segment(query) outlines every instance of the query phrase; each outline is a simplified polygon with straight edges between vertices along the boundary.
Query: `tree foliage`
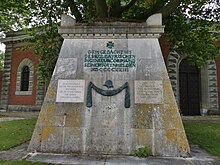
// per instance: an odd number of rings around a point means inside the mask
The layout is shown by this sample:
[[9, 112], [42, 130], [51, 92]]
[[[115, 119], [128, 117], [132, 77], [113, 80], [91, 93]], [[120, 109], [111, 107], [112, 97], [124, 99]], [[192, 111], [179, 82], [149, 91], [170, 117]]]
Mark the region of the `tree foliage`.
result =
[[197, 3], [193, 3], [187, 0], [185, 4], [181, 3], [179, 7], [177, 8], [175, 12], [170, 15], [166, 22], [166, 35], [168, 35], [170, 40], [173, 45], [175, 50], [181, 54], [187, 55], [190, 63], [200, 67], [205, 64], [206, 64], [207, 60], [214, 59], [219, 56], [220, 48], [214, 43], [219, 40], [219, 34], [218, 23], [220, 19], [219, 15], [220, 3], [216, 1], [210, 1], [212, 2], [209, 6], [207, 0], [205, 0], [203, 1], [198, 1]]
[[61, 39], [57, 31], [62, 14], [70, 14], [75, 16], [77, 22], [111, 21], [117, 20], [130, 21], [137, 21], [144, 22], [150, 15], [161, 12], [163, 16], [163, 22], [166, 26], [165, 33], [167, 35], [175, 50], [182, 54], [187, 54], [190, 62], [198, 66], [200, 66], [205, 63], [207, 59], [214, 59], [218, 54], [219, 48], [214, 44], [219, 34], [216, 36], [210, 31], [217, 31], [216, 26], [220, 20], [220, 2], [217, 0], [52, 0], [11, 0], [1, 2], [0, 7], [0, 30], [9, 31], [12, 29], [25, 29], [28, 27], [32, 27], [27, 31], [34, 37], [30, 40], [34, 43], [36, 54], [41, 54], [40, 70], [42, 79], [48, 78], [51, 74], [54, 67], [50, 64], [55, 64], [56, 61]]
[[5, 53], [1, 51], [0, 52], [0, 71], [3, 71], [4, 67], [4, 63]]

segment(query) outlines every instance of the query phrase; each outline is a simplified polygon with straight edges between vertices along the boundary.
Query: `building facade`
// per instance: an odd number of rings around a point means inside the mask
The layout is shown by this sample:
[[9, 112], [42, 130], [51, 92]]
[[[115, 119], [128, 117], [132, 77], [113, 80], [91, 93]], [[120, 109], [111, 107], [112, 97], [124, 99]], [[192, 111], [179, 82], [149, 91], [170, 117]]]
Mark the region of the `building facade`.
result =
[[[220, 115], [219, 107], [220, 109], [220, 59], [211, 60], [207, 61], [207, 64], [201, 68], [197, 68], [194, 66], [189, 65], [186, 55], [181, 55], [174, 51], [170, 53], [166, 40], [162, 38], [161, 41], [161, 45], [165, 62], [167, 67], [168, 73], [177, 103], [179, 107], [181, 115]], [[216, 44], [220, 45], [220, 41]]]
[[1, 41], [6, 45], [4, 65], [4, 69], [2, 77], [1, 94], [1, 109], [10, 111], [15, 110], [40, 110], [41, 105], [43, 101], [44, 95], [44, 87], [37, 85], [38, 80], [37, 69], [40, 57], [34, 54], [34, 50], [29, 49], [25, 50], [20, 49], [29, 44], [23, 40], [30, 37], [22, 31], [17, 31], [19, 32], [8, 33], [6, 38]]
[[[169, 45], [163, 37], [160, 40], [162, 51], [167, 68], [169, 76], [177, 103], [180, 109], [180, 113], [183, 115], [208, 115], [206, 114], [215, 115], [220, 114], [220, 59], [207, 61], [207, 65], [202, 67], [201, 69], [189, 65], [187, 61], [187, 57], [176, 52], [169, 52]], [[21, 48], [29, 43], [24, 42], [24, 39], [28, 38], [29, 36], [20, 30], [19, 32], [8, 33], [5, 39], [0, 40], [6, 45], [4, 71], [2, 77], [2, 81], [0, 82], [1, 88], [0, 95], [1, 93], [1, 108], [8, 111], [17, 110], [39, 110], [43, 101], [45, 92], [44, 87], [38, 85], [37, 67], [39, 62], [40, 57], [34, 54], [34, 50], [21, 50]], [[216, 44], [220, 44], [220, 42]], [[1, 81], [1, 74], [0, 79]]]

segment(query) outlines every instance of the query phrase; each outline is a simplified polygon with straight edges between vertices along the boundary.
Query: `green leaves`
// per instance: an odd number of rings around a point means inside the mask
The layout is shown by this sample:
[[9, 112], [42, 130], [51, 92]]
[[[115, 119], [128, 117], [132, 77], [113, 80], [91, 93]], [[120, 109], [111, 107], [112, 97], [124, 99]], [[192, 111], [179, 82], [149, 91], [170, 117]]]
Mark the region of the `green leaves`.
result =
[[12, 29], [21, 29], [23, 26], [23, 21], [21, 18], [25, 17], [29, 12], [29, 10], [27, 7], [27, 0], [11, 0], [9, 1], [1, 1], [0, 6], [0, 31], [8, 31]]
[[27, 40], [30, 42], [35, 44], [30, 47], [35, 50], [35, 54], [41, 57], [40, 60], [38, 68], [39, 79], [38, 83], [40, 84], [38, 85], [42, 85], [49, 82], [58, 57], [59, 51], [63, 40], [61, 36], [58, 34], [57, 25], [58, 24], [50, 24], [52, 25], [47, 25], [30, 29], [29, 29], [28, 33], [33, 37]]
[[5, 53], [1, 51], [0, 52], [0, 71], [3, 71], [4, 67], [4, 63]]
[[133, 155], [137, 157], [144, 158], [148, 157], [150, 154], [150, 149], [146, 147], [140, 147], [142, 148], [137, 148], [139, 149], [135, 150]]
[[[169, 38], [174, 47], [172, 48], [177, 52], [182, 55], [187, 55], [190, 63], [199, 67], [207, 63], [207, 60], [214, 59], [219, 57], [220, 47], [216, 45], [216, 41], [219, 39], [217, 33], [213, 33], [218, 31], [215, 20], [211, 21], [212, 20], [205, 20], [201, 14], [199, 18], [195, 15], [190, 15], [185, 12], [188, 8], [183, 3], [176, 11], [174, 14], [172, 14], [166, 22], [166, 34]], [[192, 11], [191, 13], [197, 13], [197, 11], [203, 7], [204, 3], [198, 2], [195, 9], [194, 8], [195, 12]]]

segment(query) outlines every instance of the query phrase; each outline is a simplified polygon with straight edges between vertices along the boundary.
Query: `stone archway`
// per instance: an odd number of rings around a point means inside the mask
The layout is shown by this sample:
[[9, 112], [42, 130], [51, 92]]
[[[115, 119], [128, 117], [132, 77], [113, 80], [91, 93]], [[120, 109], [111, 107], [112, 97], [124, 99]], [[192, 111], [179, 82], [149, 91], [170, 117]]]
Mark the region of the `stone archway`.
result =
[[[201, 78], [200, 82], [201, 87], [200, 94], [201, 98], [200, 103], [200, 111], [201, 115], [203, 115], [207, 114], [207, 111], [211, 109], [217, 109], [218, 107], [218, 96], [217, 79], [216, 64], [214, 60], [209, 60], [208, 62], [207, 60], [207, 65], [202, 67], [200, 70], [201, 75], [200, 78]], [[180, 108], [180, 100], [179, 81], [179, 66], [180, 62], [187, 56], [182, 56], [177, 53], [178, 52], [173, 51], [172, 53], [171, 51], [168, 57], [167, 66], [168, 73], [171, 83], [174, 93], [178, 105]], [[182, 114], [181, 110], [180, 113]]]
[[169, 77], [172, 87], [177, 104], [179, 105], [179, 79], [178, 81], [179, 77], [179, 62], [180, 62], [182, 58], [181, 57], [177, 52], [173, 51], [174, 52], [170, 52], [169, 57], [168, 55], [167, 68]]
[[[16, 93], [14, 94], [19, 95], [32, 95], [33, 86], [34, 70], [34, 65], [32, 61], [30, 59], [26, 58], [22, 60], [18, 67], [17, 72], [16, 87]], [[22, 69], [25, 65], [26, 66], [29, 68], [30, 75], [29, 73], [29, 81], [28, 90], [26, 91], [21, 91], [21, 79]]]

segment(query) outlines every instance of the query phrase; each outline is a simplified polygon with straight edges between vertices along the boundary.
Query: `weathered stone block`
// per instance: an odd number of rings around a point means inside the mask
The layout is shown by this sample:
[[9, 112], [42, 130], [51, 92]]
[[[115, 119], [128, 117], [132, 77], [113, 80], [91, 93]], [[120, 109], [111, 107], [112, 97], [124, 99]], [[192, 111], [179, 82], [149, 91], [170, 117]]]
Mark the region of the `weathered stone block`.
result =
[[[91, 128], [88, 133], [89, 136], [87, 136], [86, 143], [86, 153], [95, 154], [117, 154], [115, 153], [122, 154], [129, 154], [129, 145], [127, 145], [125, 140], [124, 139], [124, 134], [125, 130], [120, 128]], [[131, 136], [129, 135], [128, 135], [126, 136]]]
[[45, 126], [44, 128], [43, 126], [41, 137], [41, 146], [40, 150], [43, 152], [52, 152], [57, 153], [62, 151], [62, 140], [64, 135], [63, 132], [63, 127], [49, 126]]
[[[153, 134], [154, 133], [153, 129], [132, 129], [132, 148], [137, 149], [142, 147], [146, 147], [152, 149], [154, 147], [152, 146], [153, 144], [154, 137]], [[153, 151], [151, 149], [151, 154], [153, 155]]]
[[141, 129], [145, 130], [146, 129], [152, 129], [153, 125], [152, 124], [152, 117], [153, 119], [152, 112], [152, 106], [149, 104], [138, 104], [135, 106], [136, 110], [133, 114], [132, 119], [132, 128]]
[[78, 127], [65, 127], [63, 131], [64, 136], [62, 146], [63, 152], [70, 153], [75, 153], [82, 154], [84, 144], [83, 144], [82, 133], [83, 132], [82, 128]]

